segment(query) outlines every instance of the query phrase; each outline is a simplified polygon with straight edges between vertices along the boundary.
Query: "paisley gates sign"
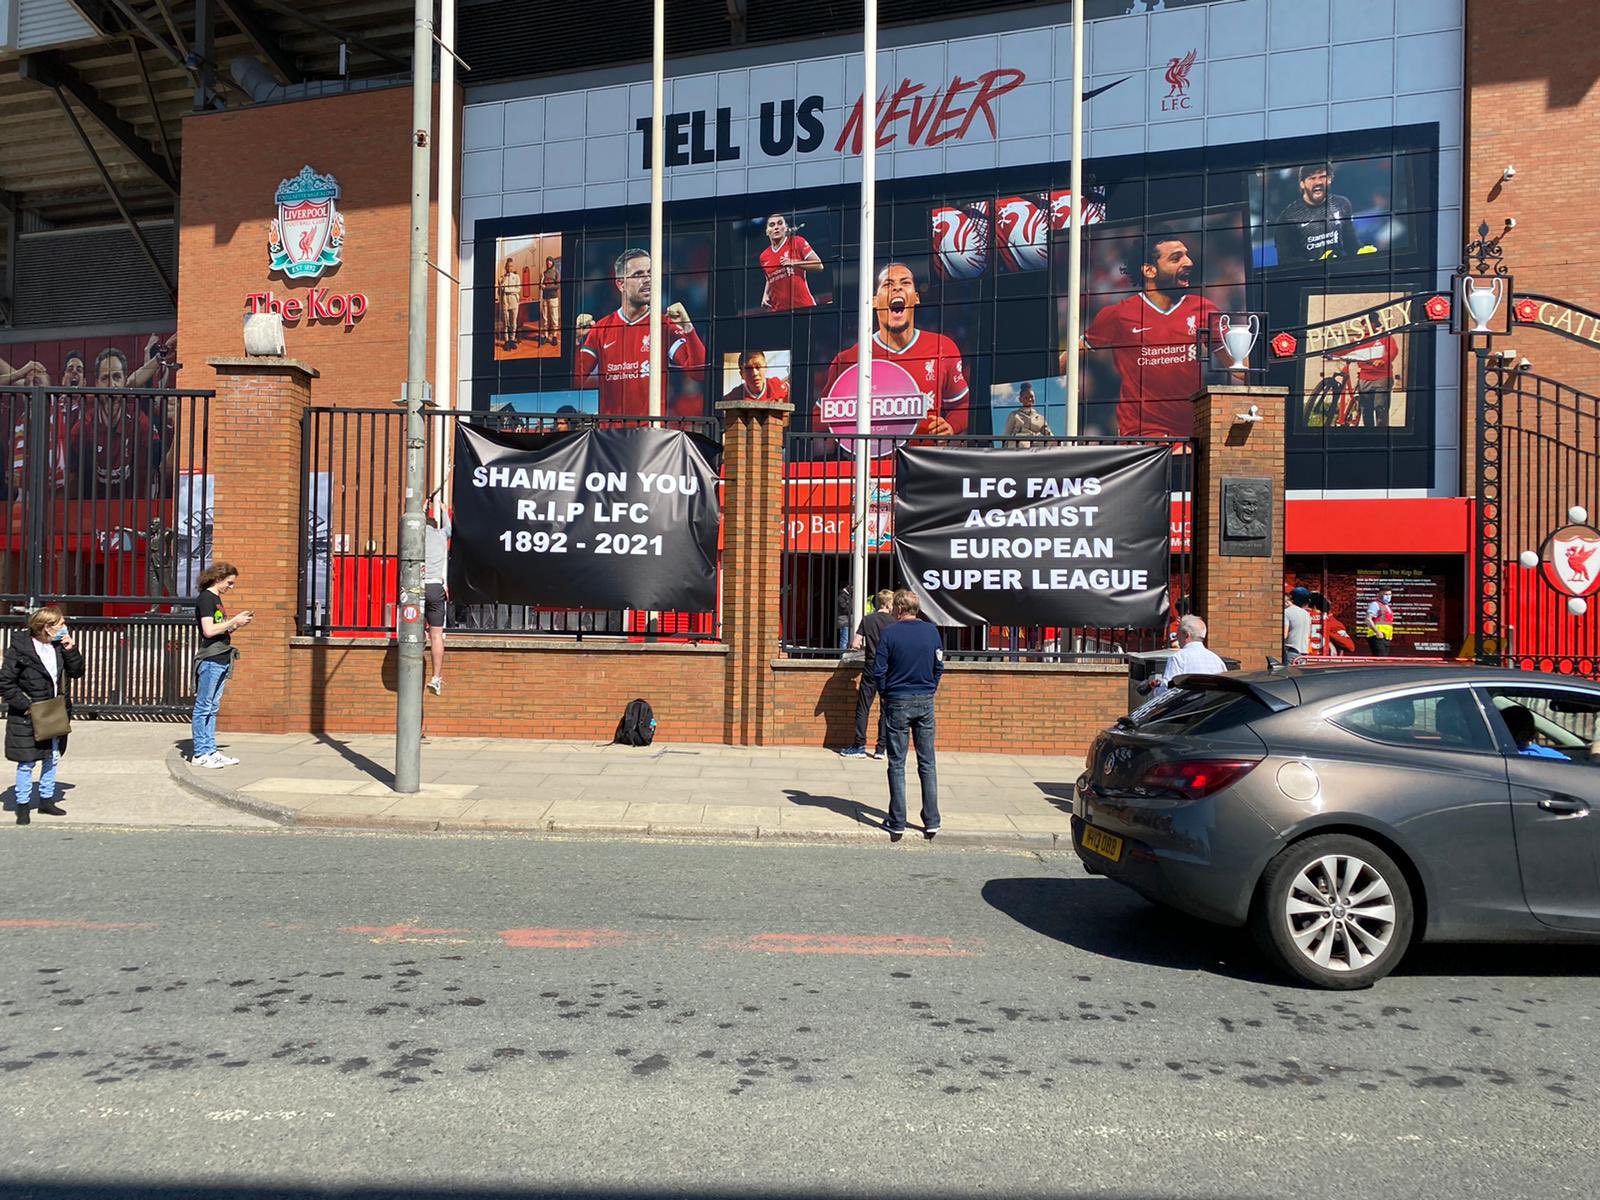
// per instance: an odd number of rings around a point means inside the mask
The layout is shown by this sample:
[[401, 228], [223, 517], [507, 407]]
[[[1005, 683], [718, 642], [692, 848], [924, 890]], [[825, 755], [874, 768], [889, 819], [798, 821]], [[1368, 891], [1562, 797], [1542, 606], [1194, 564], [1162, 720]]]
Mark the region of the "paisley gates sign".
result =
[[[276, 215], [268, 227], [269, 274], [278, 274], [287, 280], [315, 280], [342, 265], [346, 222], [336, 206], [342, 192], [334, 176], [319, 174], [308, 164], [294, 177], [282, 180], [274, 195]], [[351, 329], [368, 310], [368, 297], [362, 292], [340, 292], [328, 287], [314, 287], [280, 296], [270, 291], [248, 293], [245, 298], [246, 313], [276, 312], [286, 324], [339, 324]]]

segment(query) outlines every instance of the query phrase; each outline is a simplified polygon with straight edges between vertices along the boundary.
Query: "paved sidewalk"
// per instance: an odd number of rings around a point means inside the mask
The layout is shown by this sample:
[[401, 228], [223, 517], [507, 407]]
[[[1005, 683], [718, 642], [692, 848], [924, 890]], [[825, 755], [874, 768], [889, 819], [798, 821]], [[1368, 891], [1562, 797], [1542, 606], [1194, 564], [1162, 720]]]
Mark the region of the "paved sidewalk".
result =
[[[392, 737], [234, 734], [219, 739], [240, 764], [223, 770], [193, 769], [175, 747], [166, 758], [173, 778], [202, 796], [287, 824], [460, 831], [508, 830], [875, 841], [887, 838], [876, 826], [887, 814], [886, 762], [846, 759], [823, 749], [660, 744], [640, 749], [593, 743], [434, 738], [424, 742], [421, 792], [404, 797], [392, 791]], [[1062, 758], [950, 753], [938, 758], [944, 841], [1069, 847], [1070, 786], [1082, 763]], [[908, 807], [914, 823], [920, 805], [913, 770], [908, 770]], [[180, 727], [158, 727], [168, 747], [187, 746]]]

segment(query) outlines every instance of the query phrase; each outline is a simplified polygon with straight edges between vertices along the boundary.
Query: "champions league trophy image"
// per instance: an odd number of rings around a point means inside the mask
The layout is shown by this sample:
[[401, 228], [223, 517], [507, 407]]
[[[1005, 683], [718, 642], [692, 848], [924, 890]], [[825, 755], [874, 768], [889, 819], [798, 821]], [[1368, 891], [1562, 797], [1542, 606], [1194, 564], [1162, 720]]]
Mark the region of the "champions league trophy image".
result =
[[1493, 319], [1505, 297], [1505, 278], [1500, 276], [1491, 277], [1486, 287], [1475, 277], [1465, 274], [1461, 280], [1463, 304], [1474, 323], [1469, 332], [1476, 334], [1487, 334], [1498, 332], [1491, 328], [1489, 322]]
[[[1235, 370], [1249, 370], [1249, 358], [1260, 333], [1260, 320], [1258, 314], [1252, 313], [1233, 316], [1225, 313], [1217, 317], [1217, 332], [1226, 355], [1232, 360], [1231, 367]], [[1241, 323], [1239, 317], [1245, 318]]]
[[1510, 332], [1510, 306], [1507, 302], [1515, 293], [1513, 279], [1506, 268], [1501, 240], [1515, 225], [1515, 220], [1508, 218], [1500, 234], [1490, 238], [1488, 222], [1479, 223], [1477, 239], [1466, 244], [1462, 265], [1453, 276], [1454, 301], [1451, 314], [1451, 331], [1470, 338], [1490, 338]]

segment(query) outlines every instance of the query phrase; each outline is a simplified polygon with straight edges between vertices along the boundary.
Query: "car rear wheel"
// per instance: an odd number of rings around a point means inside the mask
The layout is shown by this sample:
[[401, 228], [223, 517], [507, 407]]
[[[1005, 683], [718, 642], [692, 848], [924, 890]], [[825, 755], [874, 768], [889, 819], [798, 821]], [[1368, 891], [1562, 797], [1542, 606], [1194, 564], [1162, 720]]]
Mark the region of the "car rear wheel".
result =
[[1408, 880], [1393, 859], [1375, 844], [1353, 835], [1331, 834], [1309, 838], [1286, 849], [1271, 862], [1264, 873], [1252, 915], [1253, 930], [1265, 953], [1287, 972], [1308, 983], [1331, 990], [1367, 988], [1392, 970], [1408, 948], [1414, 927], [1414, 905]]

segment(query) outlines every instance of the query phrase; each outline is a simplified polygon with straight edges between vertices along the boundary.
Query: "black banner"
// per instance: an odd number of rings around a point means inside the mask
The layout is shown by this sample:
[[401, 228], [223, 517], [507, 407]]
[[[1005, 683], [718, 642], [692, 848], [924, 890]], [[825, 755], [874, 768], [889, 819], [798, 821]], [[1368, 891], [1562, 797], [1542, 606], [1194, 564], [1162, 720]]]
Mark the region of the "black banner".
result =
[[715, 608], [720, 502], [717, 493], [719, 447], [705, 438], [659, 428], [598, 429], [553, 436], [491, 432], [458, 426], [453, 493], [454, 526], [449, 559], [450, 598], [457, 604], [489, 603], [563, 608], [710, 611]]
[[902, 447], [897, 454], [894, 542], [900, 571], [919, 596], [924, 613], [938, 625], [1023, 625], [1155, 628], [1167, 620], [1170, 555], [1169, 447], [1135, 446], [1065, 446], [1016, 450]]

